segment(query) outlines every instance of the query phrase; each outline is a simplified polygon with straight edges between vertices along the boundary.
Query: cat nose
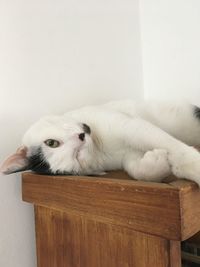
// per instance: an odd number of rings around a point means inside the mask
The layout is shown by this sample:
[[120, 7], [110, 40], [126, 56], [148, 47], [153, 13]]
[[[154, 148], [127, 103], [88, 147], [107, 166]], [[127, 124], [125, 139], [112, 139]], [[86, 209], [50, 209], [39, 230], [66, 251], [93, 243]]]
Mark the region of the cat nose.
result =
[[81, 133], [80, 135], [79, 133], [79, 139], [82, 141], [84, 141], [85, 137], [85, 133]]

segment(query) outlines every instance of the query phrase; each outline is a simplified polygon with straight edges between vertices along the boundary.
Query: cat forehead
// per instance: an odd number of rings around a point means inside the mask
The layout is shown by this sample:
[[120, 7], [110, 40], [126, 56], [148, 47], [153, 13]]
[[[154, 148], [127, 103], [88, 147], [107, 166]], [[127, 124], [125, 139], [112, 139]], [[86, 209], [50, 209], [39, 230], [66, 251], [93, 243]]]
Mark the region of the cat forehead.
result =
[[47, 116], [49, 117], [44, 117], [42, 118], [31, 126], [24, 135], [22, 141], [23, 145], [29, 146], [33, 145], [37, 145], [43, 141], [47, 139], [55, 139], [62, 140], [68, 136], [66, 135], [70, 133], [70, 132], [78, 130], [78, 123], [75, 121], [71, 119], [63, 119], [62, 117], [56, 116]]

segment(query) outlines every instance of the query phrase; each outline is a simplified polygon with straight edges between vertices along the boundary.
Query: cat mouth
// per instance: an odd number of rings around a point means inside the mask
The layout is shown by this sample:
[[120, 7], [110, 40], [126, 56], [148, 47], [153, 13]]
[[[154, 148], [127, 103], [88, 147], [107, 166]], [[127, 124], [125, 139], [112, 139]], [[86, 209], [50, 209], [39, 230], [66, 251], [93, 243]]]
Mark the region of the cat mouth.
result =
[[[73, 169], [69, 171], [63, 171], [58, 169], [53, 171], [49, 163], [46, 159], [43, 153], [42, 148], [38, 147], [40, 148], [35, 149], [34, 153], [29, 156], [28, 159], [28, 165], [26, 170], [30, 170], [36, 173], [44, 175], [78, 175], [78, 172], [73, 170]], [[80, 167], [81, 165], [79, 160], [79, 156], [81, 151], [84, 144], [84, 142], [82, 145], [75, 149], [74, 150], [72, 157], [75, 163], [76, 161]]]

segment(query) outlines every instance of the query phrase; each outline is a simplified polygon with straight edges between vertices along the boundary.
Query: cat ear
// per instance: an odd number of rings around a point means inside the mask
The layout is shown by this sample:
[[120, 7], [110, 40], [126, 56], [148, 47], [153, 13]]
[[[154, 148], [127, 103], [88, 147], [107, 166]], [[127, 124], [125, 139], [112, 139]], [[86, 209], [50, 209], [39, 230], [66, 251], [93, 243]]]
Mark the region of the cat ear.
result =
[[21, 171], [27, 170], [28, 168], [27, 147], [23, 146], [19, 148], [18, 148], [16, 152], [8, 157], [2, 164], [0, 167], [0, 172], [4, 174], [9, 174]]

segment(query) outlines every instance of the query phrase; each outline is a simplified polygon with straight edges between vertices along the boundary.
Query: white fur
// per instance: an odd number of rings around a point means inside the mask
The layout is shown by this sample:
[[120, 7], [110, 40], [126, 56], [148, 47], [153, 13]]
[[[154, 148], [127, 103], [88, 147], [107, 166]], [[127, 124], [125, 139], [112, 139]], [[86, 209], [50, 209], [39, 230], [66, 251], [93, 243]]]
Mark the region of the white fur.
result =
[[[149, 181], [160, 181], [171, 173], [180, 178], [186, 178], [195, 181], [200, 185], [200, 154], [190, 145], [194, 146], [200, 145], [200, 121], [193, 115], [192, 106], [186, 103], [173, 104], [171, 103], [137, 103], [129, 100], [109, 103], [104, 105], [98, 106], [85, 107], [75, 111], [71, 111], [61, 116], [46, 117], [37, 122], [28, 130], [23, 139], [23, 144], [28, 148], [29, 154], [33, 153], [33, 148], [39, 146], [41, 147], [46, 160], [50, 165], [52, 173], [56, 173], [56, 171], [69, 172], [76, 174], [100, 174], [105, 171], [123, 169], [134, 178]], [[77, 137], [82, 131], [82, 123], [89, 125], [91, 129], [91, 134], [86, 134], [86, 138], [83, 142]], [[60, 147], [56, 148], [47, 147], [44, 142], [46, 139], [54, 139], [58, 140], [62, 143]]]

